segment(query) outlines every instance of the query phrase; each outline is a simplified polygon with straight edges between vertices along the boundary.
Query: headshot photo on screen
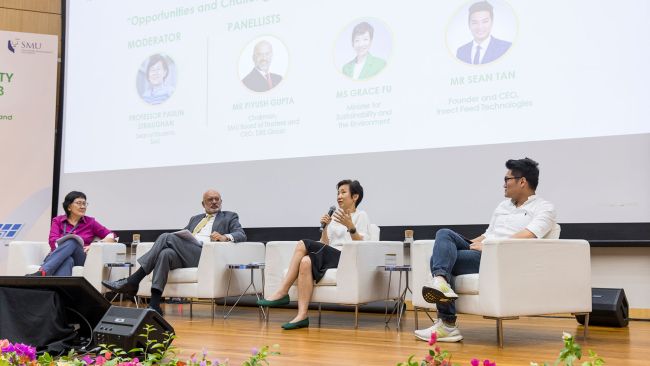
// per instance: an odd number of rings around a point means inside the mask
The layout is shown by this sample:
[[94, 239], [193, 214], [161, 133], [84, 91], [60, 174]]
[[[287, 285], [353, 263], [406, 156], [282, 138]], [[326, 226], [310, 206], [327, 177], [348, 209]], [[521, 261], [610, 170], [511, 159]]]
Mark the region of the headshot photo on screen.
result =
[[272, 90], [282, 82], [288, 66], [288, 52], [286, 46], [278, 39], [272, 36], [263, 36], [255, 39], [248, 44], [244, 49], [240, 57], [239, 64], [239, 72], [240, 78], [244, 86], [250, 90], [256, 92], [266, 92]]
[[174, 92], [176, 86], [177, 78], [176, 65], [170, 57], [163, 54], [153, 54], [144, 61], [139, 68], [136, 80], [136, 86], [139, 94], [143, 101], [152, 105], [160, 104], [169, 99]]
[[502, 57], [511, 47], [517, 32], [516, 19], [511, 7], [503, 1], [491, 0], [489, 1], [472, 1], [463, 6], [453, 18], [448, 29], [448, 35], [447, 39], [448, 45], [454, 52], [457, 59], [467, 64], [478, 65], [488, 64]]
[[368, 18], [355, 20], [342, 31], [336, 43], [335, 58], [335, 62], [342, 74], [351, 79], [356, 80], [364, 80], [369, 79], [379, 74], [386, 66], [392, 47], [392, 38], [388, 29], [383, 23], [376, 19], [372, 19]]

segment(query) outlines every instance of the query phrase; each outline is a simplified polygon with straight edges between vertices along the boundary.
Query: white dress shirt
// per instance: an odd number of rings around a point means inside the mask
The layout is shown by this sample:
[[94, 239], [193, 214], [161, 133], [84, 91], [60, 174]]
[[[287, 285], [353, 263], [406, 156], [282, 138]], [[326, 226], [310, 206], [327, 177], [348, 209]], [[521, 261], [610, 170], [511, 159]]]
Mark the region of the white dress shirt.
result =
[[[194, 235], [198, 241], [202, 242], [203, 243], [207, 243], [211, 241], [210, 237], [212, 232], [212, 228], [214, 223], [215, 218], [218, 213], [216, 213], [211, 217], [205, 225], [198, 233]], [[231, 234], [223, 234], [221, 235], [225, 235], [231, 242], [234, 241], [234, 240]]]
[[[342, 246], [343, 243], [353, 241], [351, 234], [347, 231], [348, 229], [343, 225], [333, 220], [327, 225], [327, 233], [330, 246]], [[357, 210], [351, 214], [352, 221], [358, 233], [362, 238], [362, 240], [368, 240], [370, 236], [370, 222], [367, 213], [362, 210]]]
[[533, 233], [538, 238], [542, 238], [556, 225], [556, 212], [553, 204], [535, 195], [531, 195], [521, 206], [516, 207], [511, 199], [506, 199], [498, 205], [494, 212], [488, 228], [484, 234], [486, 239], [497, 239], [510, 238], [516, 233], [526, 229]]

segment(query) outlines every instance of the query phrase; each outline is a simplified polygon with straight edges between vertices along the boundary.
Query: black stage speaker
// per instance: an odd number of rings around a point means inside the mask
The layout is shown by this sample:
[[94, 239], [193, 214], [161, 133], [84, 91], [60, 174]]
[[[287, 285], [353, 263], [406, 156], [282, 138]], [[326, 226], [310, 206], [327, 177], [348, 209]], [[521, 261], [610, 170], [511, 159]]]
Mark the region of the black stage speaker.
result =
[[[592, 311], [590, 314], [589, 325], [597, 325], [613, 327], [626, 327], [629, 322], [629, 307], [627, 299], [625, 295], [624, 289], [602, 288], [592, 288]], [[584, 316], [575, 315], [579, 323], [584, 325]]]
[[140, 335], [145, 333], [145, 325], [151, 325], [156, 329], [149, 334], [149, 339], [162, 343], [165, 338], [164, 332], [174, 333], [174, 329], [165, 319], [152, 309], [142, 309], [111, 306], [104, 316], [94, 329], [94, 335], [96, 344], [103, 344], [115, 346], [121, 348], [127, 352], [134, 348], [146, 348], [146, 339]]
[[52, 328], [50, 334], [59, 333], [53, 328], [66, 329], [73, 329], [73, 339], [67, 339], [64, 345], [59, 345], [57, 349], [75, 347], [88, 347], [91, 342], [92, 331], [109, 308], [111, 304], [83, 277], [42, 277], [0, 276], [0, 292], [6, 293], [0, 300], [2, 307], [0, 311], [0, 334], [6, 337], [5, 332], [11, 332], [12, 341], [24, 340], [40, 349], [57, 342], [57, 337], [37, 337], [43, 333], [48, 331], [42, 328], [47, 324]]

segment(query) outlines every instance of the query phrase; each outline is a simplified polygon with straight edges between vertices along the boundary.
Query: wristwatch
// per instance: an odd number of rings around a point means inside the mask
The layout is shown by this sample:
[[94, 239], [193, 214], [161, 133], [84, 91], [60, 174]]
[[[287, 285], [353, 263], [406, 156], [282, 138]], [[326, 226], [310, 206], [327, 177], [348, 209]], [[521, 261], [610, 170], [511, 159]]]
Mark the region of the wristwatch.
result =
[[356, 233], [357, 231], [358, 230], [354, 227], [350, 229], [348, 229], [348, 232], [352, 235]]

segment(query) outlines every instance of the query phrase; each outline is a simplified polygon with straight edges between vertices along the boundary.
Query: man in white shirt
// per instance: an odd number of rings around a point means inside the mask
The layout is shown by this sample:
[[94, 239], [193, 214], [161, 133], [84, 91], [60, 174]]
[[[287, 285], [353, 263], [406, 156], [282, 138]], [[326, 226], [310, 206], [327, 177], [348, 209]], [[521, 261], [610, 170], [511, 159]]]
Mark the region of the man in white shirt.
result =
[[193, 237], [184, 237], [175, 233], [164, 233], [157, 238], [152, 248], [137, 260], [141, 267], [129, 277], [115, 281], [102, 281], [103, 285], [113, 291], [133, 295], [137, 293], [139, 284], [146, 275], [153, 272], [150, 307], [161, 314], [160, 302], [167, 280], [169, 271], [173, 269], [197, 267], [199, 261], [203, 243], [211, 241], [228, 242], [240, 242], [246, 240], [246, 236], [240, 224], [237, 213], [226, 211], [221, 211], [222, 200], [219, 191], [210, 189], [203, 194], [202, 205], [205, 209], [205, 213], [193, 216], [184, 229], [192, 233]]
[[449, 284], [454, 276], [479, 272], [482, 244], [485, 239], [508, 238], [543, 238], [556, 226], [556, 215], [554, 205], [535, 195], [539, 177], [538, 163], [528, 158], [515, 160], [508, 160], [505, 165], [508, 170], [504, 177], [504, 194], [508, 199], [500, 203], [495, 210], [488, 228], [484, 234], [471, 240], [448, 229], [442, 229], [437, 232], [430, 264], [432, 277], [430, 285], [422, 288], [423, 298], [428, 302], [436, 304], [438, 317], [434, 325], [428, 328], [414, 331], [417, 338], [427, 341], [431, 338], [432, 332], [436, 332], [438, 342], [457, 342], [463, 338], [456, 325], [456, 311], [454, 301], [458, 296]]

